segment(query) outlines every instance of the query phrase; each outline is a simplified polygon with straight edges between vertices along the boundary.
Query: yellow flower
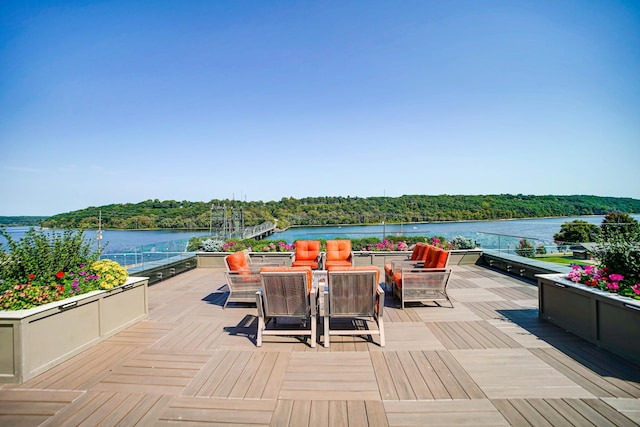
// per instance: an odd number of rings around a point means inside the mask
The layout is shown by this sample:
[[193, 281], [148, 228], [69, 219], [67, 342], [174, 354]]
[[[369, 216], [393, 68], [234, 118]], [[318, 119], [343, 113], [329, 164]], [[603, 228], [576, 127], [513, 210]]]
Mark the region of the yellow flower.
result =
[[104, 259], [94, 262], [92, 265], [92, 269], [95, 274], [99, 276], [99, 283], [101, 288], [106, 289], [111, 289], [114, 287], [124, 284], [128, 276], [127, 270], [115, 261], [108, 259]]

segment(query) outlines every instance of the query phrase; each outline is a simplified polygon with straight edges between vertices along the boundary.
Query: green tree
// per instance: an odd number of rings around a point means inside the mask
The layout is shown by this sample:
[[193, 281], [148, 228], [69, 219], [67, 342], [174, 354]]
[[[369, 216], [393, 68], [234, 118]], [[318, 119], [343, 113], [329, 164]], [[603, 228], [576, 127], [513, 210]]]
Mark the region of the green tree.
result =
[[616, 240], [620, 237], [625, 241], [632, 242], [636, 242], [640, 240], [640, 225], [637, 220], [636, 220], [628, 214], [620, 212], [609, 212], [603, 219], [601, 225], [603, 241]]
[[592, 242], [596, 241], [600, 233], [600, 229], [597, 225], [591, 224], [582, 220], [574, 220], [574, 221], [562, 223], [560, 233], [555, 233], [553, 237], [555, 242], [562, 243], [571, 242], [569, 243], [588, 242]]

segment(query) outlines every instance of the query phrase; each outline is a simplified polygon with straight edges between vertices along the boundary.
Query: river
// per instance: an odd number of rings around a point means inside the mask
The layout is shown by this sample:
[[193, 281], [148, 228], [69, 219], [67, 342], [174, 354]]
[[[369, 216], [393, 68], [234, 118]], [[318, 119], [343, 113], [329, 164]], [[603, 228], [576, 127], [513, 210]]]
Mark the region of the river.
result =
[[[459, 235], [476, 240], [483, 247], [487, 248], [503, 246], [506, 236], [522, 237], [545, 244], [552, 244], [554, 234], [559, 232], [562, 224], [578, 219], [597, 225], [601, 224], [603, 216], [584, 216], [578, 217], [545, 218], [489, 221], [457, 222], [342, 226], [295, 227], [269, 236], [269, 240], [283, 240], [290, 242], [300, 239], [329, 239], [337, 237], [350, 238], [393, 236], [442, 236], [449, 239]], [[167, 252], [182, 252], [191, 237], [209, 235], [208, 231], [179, 230], [103, 230], [102, 247], [106, 246], [105, 253], [154, 251]], [[10, 227], [6, 229], [15, 240], [21, 238], [28, 229], [27, 227]], [[97, 234], [96, 230], [86, 230], [85, 237], [95, 240]], [[630, 215], [640, 222], [640, 214]], [[0, 245], [7, 241], [0, 235]]]

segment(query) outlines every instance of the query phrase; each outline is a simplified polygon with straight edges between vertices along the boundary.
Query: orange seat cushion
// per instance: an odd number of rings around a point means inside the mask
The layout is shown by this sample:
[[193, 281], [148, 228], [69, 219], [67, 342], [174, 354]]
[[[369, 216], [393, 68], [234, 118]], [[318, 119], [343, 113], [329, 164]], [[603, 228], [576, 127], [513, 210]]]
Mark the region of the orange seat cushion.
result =
[[402, 272], [394, 272], [392, 278], [393, 282], [399, 287], [402, 287]]
[[313, 269], [318, 269], [318, 262], [315, 260], [297, 260], [293, 261], [292, 266], [308, 266], [312, 268]]
[[352, 265], [351, 261], [334, 260], [332, 261], [326, 261], [325, 263], [325, 267], [328, 271], [329, 270], [335, 267], [351, 267]]
[[310, 266], [294, 266], [290, 267], [282, 266], [266, 266], [261, 268], [260, 267], [260, 272], [306, 272], [308, 288], [308, 292], [310, 292], [312, 288], [313, 284], [312, 279], [312, 270]]

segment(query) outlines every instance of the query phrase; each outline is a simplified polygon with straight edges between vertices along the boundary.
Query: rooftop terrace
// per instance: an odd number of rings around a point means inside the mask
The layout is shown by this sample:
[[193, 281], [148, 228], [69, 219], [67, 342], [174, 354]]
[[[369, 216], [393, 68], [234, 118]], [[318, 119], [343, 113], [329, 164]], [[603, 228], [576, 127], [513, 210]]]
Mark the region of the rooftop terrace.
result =
[[265, 336], [262, 348], [256, 347], [257, 308], [234, 303], [222, 310], [227, 295], [223, 269], [197, 268], [150, 287], [148, 318], [22, 385], [0, 384], [0, 425], [25, 426], [48, 425], [126, 426], [139, 425], [270, 425], [281, 426], [528, 425], [640, 425], [640, 366], [610, 354], [538, 318], [537, 286], [480, 266], [456, 264], [449, 289], [456, 308], [414, 305], [403, 310], [387, 291], [385, 313], [386, 347], [364, 337], [332, 337], [330, 348], [312, 347], [297, 337]]

